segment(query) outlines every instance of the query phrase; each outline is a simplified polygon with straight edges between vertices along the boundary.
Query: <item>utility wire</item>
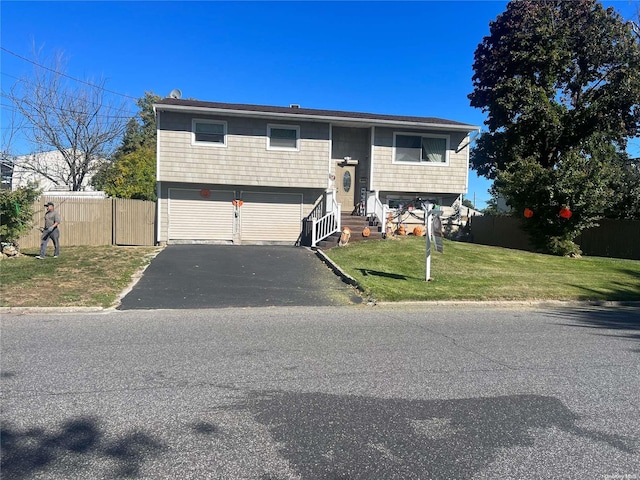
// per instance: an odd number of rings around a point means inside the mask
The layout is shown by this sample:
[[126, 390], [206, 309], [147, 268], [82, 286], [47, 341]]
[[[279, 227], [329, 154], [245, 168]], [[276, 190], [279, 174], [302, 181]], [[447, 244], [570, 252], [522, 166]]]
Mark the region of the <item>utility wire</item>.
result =
[[[81, 114], [90, 115], [89, 112], [76, 111], [57, 106], [48, 106], [44, 108], [48, 111], [53, 112], [59, 111], [73, 114]], [[126, 115], [115, 115], [103, 114], [99, 113], [94, 116], [109, 119], [121, 119], [128, 120], [135, 117], [138, 114]], [[0, 104], [3, 109], [17, 113], [21, 112], [13, 105]], [[4, 95], [0, 95], [0, 97], [9, 99], [11, 98]], [[114, 110], [118, 112], [122, 110]]]
[[[19, 83], [38, 87], [34, 82], [29, 80], [25, 78], [20, 78], [5, 72], [0, 72], [0, 75], [6, 76], [15, 79]], [[137, 115], [140, 112], [134, 112], [130, 111], [128, 106], [123, 106], [122, 108], [118, 108], [116, 111], [125, 113], [133, 117]], [[69, 95], [64, 92], [57, 92], [57, 94], [62, 96], [66, 98], [71, 98], [76, 99], [77, 97]], [[1, 96], [10, 100], [14, 97], [3, 92], [0, 95]], [[91, 105], [99, 106], [102, 104], [97, 104], [91, 101]]]
[[44, 69], [45, 69], [54, 73], [70, 79], [104, 91], [110, 93], [134, 100], [138, 100], [138, 98], [110, 90], [91, 83], [83, 80], [81, 80], [38, 63], [31, 60], [5, 48], [6, 47], [0, 47], [1, 50], [22, 60]]

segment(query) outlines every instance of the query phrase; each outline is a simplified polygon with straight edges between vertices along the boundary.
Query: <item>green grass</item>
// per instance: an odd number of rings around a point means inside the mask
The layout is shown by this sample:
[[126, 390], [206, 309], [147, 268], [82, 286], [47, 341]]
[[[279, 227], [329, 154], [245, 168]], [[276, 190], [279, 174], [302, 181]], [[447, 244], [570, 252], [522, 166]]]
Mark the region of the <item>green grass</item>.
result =
[[143, 266], [147, 264], [159, 249], [155, 247], [128, 247], [101, 246], [97, 247], [64, 247], [59, 258], [53, 259], [51, 250], [46, 260], [36, 260], [37, 251], [25, 250], [20, 257], [4, 259], [0, 262], [0, 307], [54, 307], [93, 306], [108, 307], [114, 304], [123, 290], [129, 285], [134, 274]]
[[431, 281], [425, 282], [425, 238], [407, 237], [351, 243], [345, 247], [332, 249], [324, 253], [356, 280], [366, 293], [379, 301], [456, 300], [590, 300], [640, 301], [640, 261], [593, 257], [567, 258], [445, 240], [444, 255], [433, 251], [431, 258]]
[[[576, 259], [557, 257], [501, 248], [445, 241], [444, 254], [432, 253], [431, 282], [425, 282], [425, 239], [409, 236], [403, 238], [352, 243], [325, 253], [356, 280], [367, 294], [379, 301], [448, 300], [599, 300], [640, 301], [640, 261], [587, 257]], [[65, 247], [59, 259], [35, 260], [36, 251], [25, 250], [22, 256], [0, 261], [0, 307], [31, 307], [112, 306], [140, 268], [148, 263], [159, 249], [154, 247], [105, 247]]]

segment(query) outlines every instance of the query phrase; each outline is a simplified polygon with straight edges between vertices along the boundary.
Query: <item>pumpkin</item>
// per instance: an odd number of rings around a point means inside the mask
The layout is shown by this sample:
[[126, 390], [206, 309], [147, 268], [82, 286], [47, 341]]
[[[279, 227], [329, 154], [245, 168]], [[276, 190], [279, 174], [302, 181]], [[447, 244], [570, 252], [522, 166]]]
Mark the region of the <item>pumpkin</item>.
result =
[[345, 246], [348, 242], [350, 238], [351, 234], [351, 229], [348, 227], [344, 227], [342, 230], [341, 236], [339, 241], [339, 245], [341, 246]]
[[406, 230], [404, 226], [405, 225], [400, 225], [397, 230], [397, 234], [400, 235], [406, 235]]
[[533, 215], [533, 210], [529, 209], [530, 208], [525, 208], [523, 213], [525, 218], [531, 218]]
[[422, 226], [416, 226], [413, 230], [413, 235], [416, 236], [423, 236], [424, 234], [424, 230]]
[[362, 232], [362, 236], [365, 237], [369, 237], [371, 232], [369, 227], [365, 227]]

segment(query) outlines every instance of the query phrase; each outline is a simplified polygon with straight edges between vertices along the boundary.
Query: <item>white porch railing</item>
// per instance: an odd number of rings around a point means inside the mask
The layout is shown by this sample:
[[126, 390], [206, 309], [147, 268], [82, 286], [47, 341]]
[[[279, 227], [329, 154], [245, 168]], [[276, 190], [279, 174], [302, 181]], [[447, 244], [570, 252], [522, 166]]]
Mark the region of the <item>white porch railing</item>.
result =
[[312, 247], [316, 247], [319, 242], [336, 232], [339, 232], [341, 228], [341, 205], [335, 201], [335, 191], [327, 191], [305, 219], [305, 225], [304, 230], [305, 236]]
[[382, 224], [382, 229], [383, 235], [386, 231], [387, 215], [389, 210], [388, 207], [381, 202], [376, 193], [376, 192], [371, 191], [368, 192], [366, 208], [366, 215], [368, 216], [375, 215]]
[[319, 242], [336, 232], [339, 232], [341, 228], [341, 205], [334, 202], [333, 205], [333, 210], [329, 212], [319, 219], [312, 218], [312, 232], [311, 236], [312, 240], [312, 247], [316, 247]]

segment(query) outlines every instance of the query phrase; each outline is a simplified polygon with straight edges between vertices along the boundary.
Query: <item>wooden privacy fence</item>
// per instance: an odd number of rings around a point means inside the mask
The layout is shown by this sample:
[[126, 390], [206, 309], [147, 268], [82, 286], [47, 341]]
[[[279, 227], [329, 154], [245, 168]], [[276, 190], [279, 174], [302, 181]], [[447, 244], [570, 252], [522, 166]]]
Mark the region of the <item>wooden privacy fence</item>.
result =
[[[575, 241], [580, 247], [584, 255], [640, 260], [640, 221], [601, 219], [598, 227], [593, 227], [583, 231], [581, 235], [577, 237]], [[471, 232], [474, 243], [524, 250], [533, 251], [534, 249], [530, 243], [527, 234], [520, 229], [521, 219], [513, 217], [484, 215], [473, 217], [471, 223]]]
[[66, 246], [126, 245], [137, 246], [155, 246], [155, 202], [129, 199], [43, 195], [34, 205], [33, 229], [19, 240], [20, 248], [39, 248], [42, 235], [38, 229], [44, 225], [45, 203], [50, 201], [55, 204], [55, 210], [61, 215], [60, 234], [61, 245]]

